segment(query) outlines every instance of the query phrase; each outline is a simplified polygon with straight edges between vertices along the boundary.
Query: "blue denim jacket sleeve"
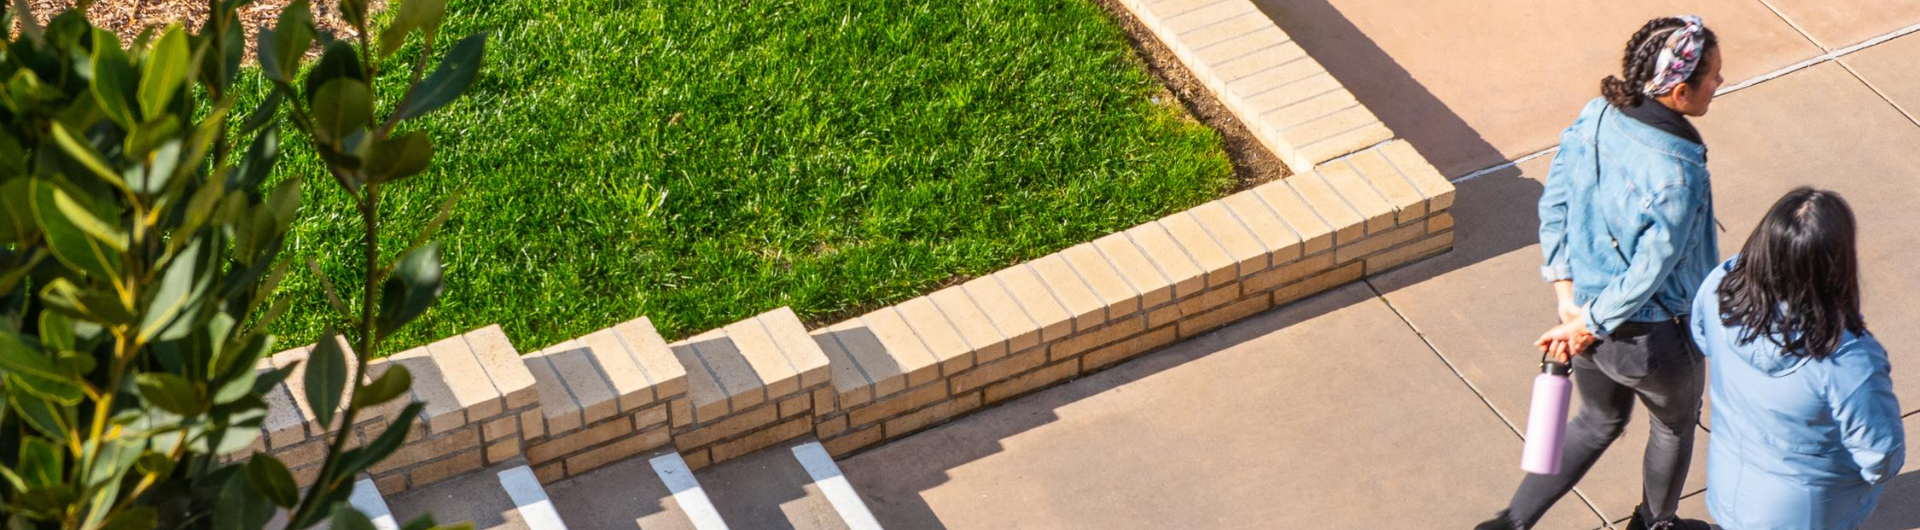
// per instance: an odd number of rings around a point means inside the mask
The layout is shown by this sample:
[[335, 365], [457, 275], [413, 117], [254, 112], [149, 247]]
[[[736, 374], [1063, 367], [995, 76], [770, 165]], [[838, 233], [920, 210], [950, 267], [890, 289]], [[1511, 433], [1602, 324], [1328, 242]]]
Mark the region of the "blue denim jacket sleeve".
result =
[[1899, 474], [1903, 466], [1905, 454], [1904, 434], [1898, 401], [1892, 389], [1888, 372], [1883, 363], [1877, 363], [1879, 368], [1873, 370], [1860, 386], [1829, 393], [1832, 397], [1830, 406], [1840, 427], [1841, 440], [1860, 470], [1861, 478], [1869, 483], [1880, 484]]
[[1576, 139], [1575, 128], [1571, 127], [1562, 134], [1562, 148], [1555, 156], [1549, 171], [1538, 206], [1538, 211], [1540, 222], [1538, 234], [1544, 261], [1541, 271], [1542, 278], [1548, 282], [1572, 279], [1567, 240], [1568, 198], [1573, 161], [1585, 159], [1588, 149], [1584, 141]]
[[1674, 184], [1656, 191], [1646, 209], [1644, 224], [1631, 252], [1626, 253], [1632, 260], [1624, 273], [1611, 279], [1604, 288], [1587, 306], [1584, 317], [1588, 330], [1602, 339], [1630, 318], [1640, 307], [1648, 302], [1666, 275], [1671, 272], [1681, 256], [1679, 238], [1684, 237], [1696, 223], [1700, 212], [1692, 191], [1682, 184]]

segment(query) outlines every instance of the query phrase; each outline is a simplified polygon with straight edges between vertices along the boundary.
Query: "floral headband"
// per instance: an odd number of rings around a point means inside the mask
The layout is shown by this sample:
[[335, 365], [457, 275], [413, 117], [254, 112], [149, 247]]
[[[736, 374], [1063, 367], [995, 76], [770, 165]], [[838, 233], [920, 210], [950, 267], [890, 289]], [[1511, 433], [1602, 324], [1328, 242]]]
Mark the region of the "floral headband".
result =
[[1666, 94], [1691, 77], [1703, 57], [1702, 48], [1704, 41], [1701, 37], [1704, 28], [1701, 17], [1693, 15], [1678, 16], [1686, 25], [1670, 31], [1659, 53], [1653, 75], [1644, 86], [1643, 91], [1647, 96], [1658, 96]]

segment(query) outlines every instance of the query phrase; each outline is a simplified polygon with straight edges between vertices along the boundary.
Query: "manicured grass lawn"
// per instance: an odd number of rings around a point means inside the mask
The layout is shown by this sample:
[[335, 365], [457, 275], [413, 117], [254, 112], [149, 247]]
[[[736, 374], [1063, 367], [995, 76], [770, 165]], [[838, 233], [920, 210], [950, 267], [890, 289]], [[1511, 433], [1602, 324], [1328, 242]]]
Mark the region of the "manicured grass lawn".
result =
[[[1109, 14], [1087, 0], [453, 0], [443, 43], [475, 31], [492, 31], [486, 67], [473, 95], [425, 123], [439, 149], [434, 169], [386, 192], [389, 216], [402, 228], [422, 225], [449, 192], [464, 193], [458, 212], [443, 229], [448, 283], [442, 303], [390, 345], [389, 352], [498, 322], [522, 351], [530, 351], [645, 314], [670, 338], [685, 336], [786, 304], [816, 323], [923, 294], [958, 276], [988, 272], [1215, 198], [1232, 187], [1231, 169], [1214, 130], [1191, 120], [1148, 73]], [[340, 248], [359, 237], [352, 210], [312, 158], [290, 143], [293, 159], [281, 169], [310, 176], [306, 203], [288, 250], [291, 256], [313, 256], [337, 278], [352, 278], [356, 257]], [[286, 345], [311, 340], [325, 324], [323, 295], [302, 266], [287, 283], [296, 305], [278, 325]], [[396, 230], [387, 238], [397, 250], [410, 235]]]

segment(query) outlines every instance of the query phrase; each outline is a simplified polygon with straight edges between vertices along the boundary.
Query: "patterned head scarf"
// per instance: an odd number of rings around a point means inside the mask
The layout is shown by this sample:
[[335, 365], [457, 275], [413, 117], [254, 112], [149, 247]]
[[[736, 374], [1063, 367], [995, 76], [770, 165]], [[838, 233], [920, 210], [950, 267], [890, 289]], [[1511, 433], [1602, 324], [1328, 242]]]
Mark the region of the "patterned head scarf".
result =
[[1660, 50], [1653, 74], [1644, 87], [1643, 92], [1649, 96], [1660, 96], [1668, 93], [1692, 76], [1704, 55], [1702, 47], [1705, 41], [1701, 37], [1703, 26], [1702, 19], [1694, 15], [1685, 15], [1677, 17], [1686, 24], [1669, 32]]

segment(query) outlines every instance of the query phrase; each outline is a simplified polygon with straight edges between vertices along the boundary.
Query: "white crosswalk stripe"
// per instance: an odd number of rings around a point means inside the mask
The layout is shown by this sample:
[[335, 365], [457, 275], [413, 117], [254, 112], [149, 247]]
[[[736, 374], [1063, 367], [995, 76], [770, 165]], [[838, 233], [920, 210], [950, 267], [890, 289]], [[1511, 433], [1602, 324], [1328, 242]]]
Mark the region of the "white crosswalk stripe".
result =
[[566, 526], [560, 518], [541, 485], [529, 467], [522, 465], [502, 471], [498, 474], [500, 482], [517, 508], [518, 513], [531, 530], [566, 530]]
[[830, 456], [818, 442], [810, 442], [792, 447], [792, 452], [851, 530], [881, 530], [881, 526], [841, 472]]
[[706, 495], [691, 471], [678, 453], [670, 452], [650, 460], [652, 467], [669, 490], [680, 507], [698, 530], [727, 530], [728, 527]]

